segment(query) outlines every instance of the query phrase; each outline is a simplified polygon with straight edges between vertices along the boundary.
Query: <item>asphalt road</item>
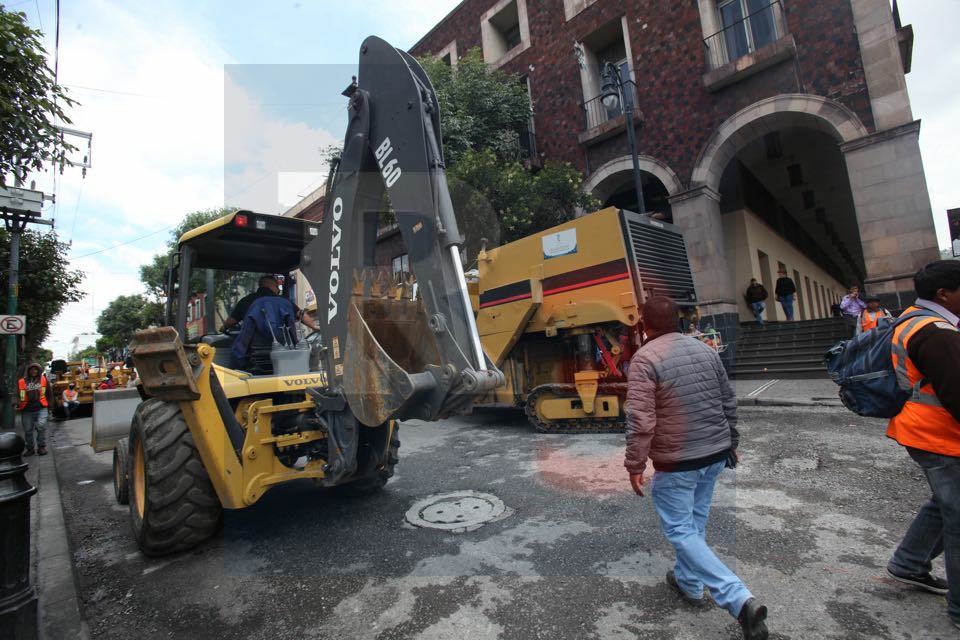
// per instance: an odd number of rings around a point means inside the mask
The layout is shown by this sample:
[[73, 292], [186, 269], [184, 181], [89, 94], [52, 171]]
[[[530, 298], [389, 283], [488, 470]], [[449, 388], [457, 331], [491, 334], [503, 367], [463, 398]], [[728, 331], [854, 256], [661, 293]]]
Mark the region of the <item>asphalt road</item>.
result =
[[[90, 419], [78, 419], [54, 428], [53, 443], [84, 617], [94, 638], [314, 637], [321, 638], [740, 638], [739, 625], [720, 608], [700, 612], [680, 602], [662, 580], [672, 563], [672, 551], [661, 533], [650, 500], [633, 495], [622, 467], [622, 435], [535, 435], [518, 412], [486, 411], [470, 417], [431, 424], [404, 423], [398, 473], [382, 493], [360, 500], [337, 498], [308, 482], [277, 487], [251, 508], [226, 514], [223, 534], [193, 552], [162, 559], [143, 558], [129, 535], [127, 508], [114, 503], [109, 454], [94, 454], [87, 444]], [[887, 558], [928, 491], [921, 473], [899, 446], [883, 437], [883, 422], [857, 418], [843, 410], [812, 408], [741, 409], [742, 465], [723, 474], [708, 529], [708, 540], [770, 610], [769, 624], [773, 638], [957, 638], [945, 612], [945, 599], [892, 582], [883, 572]], [[511, 511], [507, 517], [465, 534], [415, 528], [404, 523], [404, 512], [428, 494], [470, 489], [497, 495]]]

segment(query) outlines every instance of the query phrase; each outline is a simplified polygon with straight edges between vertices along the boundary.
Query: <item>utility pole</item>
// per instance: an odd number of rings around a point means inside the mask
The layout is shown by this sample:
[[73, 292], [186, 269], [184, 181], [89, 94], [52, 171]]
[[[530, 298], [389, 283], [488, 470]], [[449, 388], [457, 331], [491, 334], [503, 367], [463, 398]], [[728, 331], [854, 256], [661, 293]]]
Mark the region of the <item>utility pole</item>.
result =
[[[40, 224], [52, 226], [54, 222], [40, 218], [43, 201], [52, 197], [38, 191], [23, 188], [18, 185], [11, 188], [0, 188], [0, 215], [10, 236], [10, 259], [8, 283], [7, 315], [12, 316], [17, 314], [19, 293], [19, 257], [20, 237], [28, 224]], [[5, 394], [2, 416], [2, 427], [4, 431], [15, 431], [14, 399], [17, 380], [17, 333], [8, 333], [6, 348], [3, 379]]]

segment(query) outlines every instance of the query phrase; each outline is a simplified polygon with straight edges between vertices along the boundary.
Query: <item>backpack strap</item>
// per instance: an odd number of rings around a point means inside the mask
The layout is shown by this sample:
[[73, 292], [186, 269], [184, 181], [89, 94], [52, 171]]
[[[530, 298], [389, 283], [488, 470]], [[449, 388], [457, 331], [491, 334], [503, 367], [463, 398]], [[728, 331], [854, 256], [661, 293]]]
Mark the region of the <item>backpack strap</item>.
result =
[[907, 373], [906, 363], [909, 357], [906, 342], [904, 335], [909, 336], [913, 329], [926, 318], [943, 318], [934, 312], [926, 309], [920, 309], [900, 317], [891, 325], [895, 328], [901, 324], [906, 322], [906, 327], [892, 343], [891, 351], [898, 356], [895, 368], [895, 372], [900, 389], [911, 391], [910, 401], [922, 404], [940, 407], [940, 402], [936, 397], [928, 394], [921, 394], [920, 389], [926, 385], [926, 378], [920, 378], [915, 385], [911, 385]]

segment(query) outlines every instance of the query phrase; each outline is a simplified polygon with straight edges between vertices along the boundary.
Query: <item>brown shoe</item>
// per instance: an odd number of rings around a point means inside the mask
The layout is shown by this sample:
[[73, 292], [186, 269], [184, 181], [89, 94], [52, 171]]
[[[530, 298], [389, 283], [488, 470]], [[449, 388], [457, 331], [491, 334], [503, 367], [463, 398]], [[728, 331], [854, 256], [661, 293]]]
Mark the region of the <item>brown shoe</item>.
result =
[[42, 456], [47, 454], [47, 450], [46, 446], [39, 446], [38, 449], [38, 454]]

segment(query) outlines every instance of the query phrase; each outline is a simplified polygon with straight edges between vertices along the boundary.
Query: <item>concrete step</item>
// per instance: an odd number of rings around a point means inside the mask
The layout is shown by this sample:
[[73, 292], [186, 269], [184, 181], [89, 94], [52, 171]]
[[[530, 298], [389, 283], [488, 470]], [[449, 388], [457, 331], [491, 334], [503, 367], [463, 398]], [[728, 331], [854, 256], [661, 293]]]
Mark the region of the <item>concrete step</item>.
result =
[[815, 367], [810, 366], [796, 367], [741, 367], [737, 366], [732, 370], [731, 374], [733, 378], [742, 379], [769, 379], [778, 378], [782, 379], [799, 378], [820, 378], [829, 379], [829, 376], [823, 366]]
[[823, 361], [823, 353], [811, 355], [796, 355], [786, 352], [772, 356], [768, 355], [758, 356], [747, 356], [737, 353], [736, 367], [761, 366], [767, 367], [774, 366], [801, 366], [805, 365], [814, 366], [820, 365]]

